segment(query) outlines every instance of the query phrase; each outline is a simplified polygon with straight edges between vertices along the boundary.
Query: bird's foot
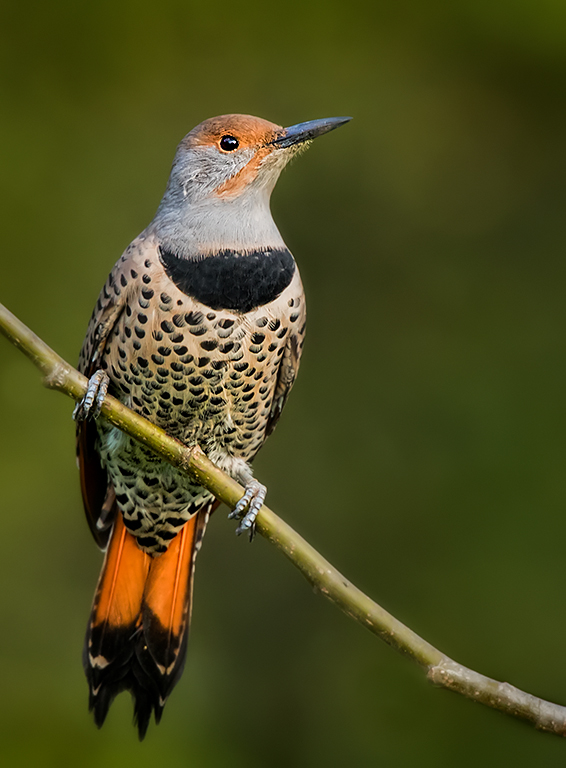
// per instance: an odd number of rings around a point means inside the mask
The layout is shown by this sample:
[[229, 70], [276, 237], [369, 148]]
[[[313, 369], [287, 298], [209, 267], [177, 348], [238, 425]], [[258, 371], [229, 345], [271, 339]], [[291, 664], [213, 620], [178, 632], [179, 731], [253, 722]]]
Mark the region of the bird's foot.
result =
[[245, 492], [228, 517], [231, 519], [242, 519], [236, 531], [237, 536], [249, 530], [249, 537], [251, 542], [255, 534], [255, 520], [265, 500], [267, 488], [256, 480], [252, 480], [245, 485]]
[[95, 419], [98, 417], [109, 387], [110, 380], [108, 376], [104, 371], [99, 369], [91, 377], [89, 381], [86, 393], [82, 399], [75, 407], [73, 414], [73, 420], [80, 422], [90, 418]]

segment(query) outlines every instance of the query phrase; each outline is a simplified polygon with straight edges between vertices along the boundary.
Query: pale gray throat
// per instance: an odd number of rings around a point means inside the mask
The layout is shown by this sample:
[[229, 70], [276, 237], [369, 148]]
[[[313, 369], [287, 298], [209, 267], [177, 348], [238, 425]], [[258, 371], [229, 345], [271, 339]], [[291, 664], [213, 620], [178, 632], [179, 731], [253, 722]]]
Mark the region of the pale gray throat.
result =
[[250, 194], [233, 199], [209, 199], [178, 206], [161, 205], [149, 229], [154, 233], [162, 246], [179, 256], [185, 258], [200, 254], [216, 253], [223, 250], [233, 250], [242, 252], [269, 249], [280, 249], [286, 246], [272, 217], [268, 201], [258, 200], [255, 195]]
[[270, 177], [273, 183], [263, 184], [257, 180], [239, 194], [232, 196], [219, 196], [211, 186], [204, 188], [192, 179], [183, 183], [174, 167], [166, 190], [155, 217], [148, 230], [153, 232], [162, 245], [182, 256], [212, 253], [224, 250], [249, 251], [273, 248], [278, 249], [286, 247], [270, 212], [270, 195], [278, 172]]

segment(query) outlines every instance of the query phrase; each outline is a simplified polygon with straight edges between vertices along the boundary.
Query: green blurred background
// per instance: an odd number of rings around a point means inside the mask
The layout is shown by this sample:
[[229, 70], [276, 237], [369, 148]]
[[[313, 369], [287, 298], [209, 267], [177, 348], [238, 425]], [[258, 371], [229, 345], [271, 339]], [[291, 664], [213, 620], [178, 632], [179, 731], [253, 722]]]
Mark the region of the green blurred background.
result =
[[[129, 241], [150, 221], [162, 194], [176, 144], [189, 129], [210, 115], [247, 112], [284, 124], [333, 115], [353, 114], [354, 122], [319, 141], [284, 174], [274, 195], [274, 216], [300, 265], [308, 295], [309, 331], [301, 374], [278, 430], [256, 462], [257, 475], [269, 486], [268, 502], [351, 579], [426, 638], [463, 663], [551, 700], [566, 703], [566, 560], [565, 396], [566, 6], [554, 0], [485, 0], [211, 4], [184, 2], [19, 3], [4, 0], [0, 12], [0, 198], [3, 236], [0, 299], [69, 361], [76, 361], [89, 315], [108, 271]], [[230, 766], [553, 766], [566, 755], [563, 741], [427, 684], [421, 671], [315, 595], [291, 565], [260, 538], [252, 547], [236, 537], [223, 509], [215, 515], [199, 558], [192, 632], [186, 673], [169, 701], [162, 724], [140, 745], [131, 724], [131, 702], [122, 695], [99, 733], [90, 720], [80, 657], [84, 629], [101, 559], [82, 517], [70, 400], [42, 389], [37, 373], [20, 353], [0, 339], [0, 507], [3, 541], [0, 572], [0, 764], [4, 766]]]

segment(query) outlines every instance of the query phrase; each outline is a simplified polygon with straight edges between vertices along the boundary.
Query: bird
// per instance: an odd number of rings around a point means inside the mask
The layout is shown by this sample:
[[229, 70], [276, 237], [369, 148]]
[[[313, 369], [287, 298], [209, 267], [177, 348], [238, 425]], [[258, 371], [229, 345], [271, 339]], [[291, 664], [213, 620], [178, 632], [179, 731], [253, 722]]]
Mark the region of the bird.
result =
[[89, 706], [97, 726], [102, 727], [113, 699], [122, 691], [131, 692], [139, 738], [144, 739], [152, 714], [158, 724], [166, 702], [183, 671], [190, 619], [195, 561], [210, 515], [218, 504], [209, 491], [99, 416], [107, 392], [188, 446], [199, 445], [209, 459], [244, 486], [243, 496], [229, 515], [240, 520], [236, 532], [253, 535], [256, 517], [265, 499], [266, 488], [253, 477], [250, 463], [275, 426], [297, 375], [305, 336], [305, 300], [299, 270], [270, 213], [270, 195], [284, 166], [313, 139], [348, 122], [351, 118], [339, 117], [307, 121], [287, 128], [250, 115], [229, 114], [205, 120], [184, 137], [177, 148], [165, 193], [149, 226], [128, 246], [111, 271], [95, 305], [80, 354], [79, 369], [90, 380], [86, 394], [76, 407], [77, 455], [85, 513], [95, 541], [105, 554], [88, 624], [82, 660], [89, 687]]

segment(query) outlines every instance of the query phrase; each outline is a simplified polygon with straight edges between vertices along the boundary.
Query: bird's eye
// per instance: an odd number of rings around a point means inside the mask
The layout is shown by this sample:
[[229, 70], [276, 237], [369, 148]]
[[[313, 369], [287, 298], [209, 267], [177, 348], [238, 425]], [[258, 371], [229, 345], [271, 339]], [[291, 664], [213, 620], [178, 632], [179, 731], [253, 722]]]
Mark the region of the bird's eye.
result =
[[239, 141], [235, 137], [231, 135], [224, 135], [220, 141], [220, 147], [224, 150], [228, 152], [233, 151], [237, 149], [239, 145]]

